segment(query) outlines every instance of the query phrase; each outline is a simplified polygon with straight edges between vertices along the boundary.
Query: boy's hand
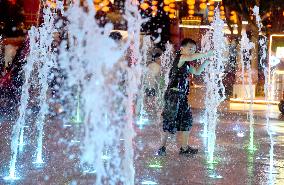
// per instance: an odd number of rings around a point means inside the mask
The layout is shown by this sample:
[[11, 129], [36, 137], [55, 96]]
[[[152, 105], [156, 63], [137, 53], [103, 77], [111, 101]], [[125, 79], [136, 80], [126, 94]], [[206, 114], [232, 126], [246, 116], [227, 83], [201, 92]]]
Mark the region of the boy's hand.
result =
[[207, 53], [207, 57], [210, 57], [214, 55], [214, 51], [216, 50], [209, 50]]

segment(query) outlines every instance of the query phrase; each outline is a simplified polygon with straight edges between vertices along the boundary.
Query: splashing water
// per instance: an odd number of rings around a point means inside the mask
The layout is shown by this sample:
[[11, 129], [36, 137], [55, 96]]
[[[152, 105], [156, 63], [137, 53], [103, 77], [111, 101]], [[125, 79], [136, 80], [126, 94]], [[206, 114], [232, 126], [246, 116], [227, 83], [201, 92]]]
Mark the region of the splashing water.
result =
[[259, 14], [259, 7], [258, 6], [254, 6], [253, 11], [253, 15], [255, 16], [257, 25], [258, 25], [259, 30], [260, 32], [263, 26], [261, 20], [261, 18]]
[[24, 83], [22, 87], [22, 91], [21, 95], [19, 111], [19, 116], [14, 126], [13, 127], [11, 138], [11, 159], [9, 167], [9, 176], [5, 177], [6, 180], [14, 180], [19, 178], [16, 171], [16, 164], [17, 160], [20, 137], [21, 133], [21, 128], [22, 130], [24, 125], [26, 114], [26, 110], [28, 103], [29, 98], [29, 94], [28, 89], [29, 91], [30, 85], [29, 80], [31, 77], [33, 66], [36, 61], [36, 40], [38, 37], [38, 33], [37, 31], [33, 26], [29, 32], [29, 34], [30, 54], [27, 59], [27, 63], [24, 67], [23, 70], [25, 73], [25, 78]]
[[[136, 6], [132, 5], [129, 0], [125, 4], [125, 16], [128, 26], [128, 39], [126, 43], [116, 44], [108, 35], [112, 29], [112, 25], [108, 24], [103, 28], [98, 25], [94, 19], [94, 13], [91, 9], [89, 12], [84, 12], [76, 2], [65, 12], [70, 22], [67, 28], [69, 36], [69, 48], [66, 49], [67, 42], [64, 42], [61, 47], [60, 59], [62, 62], [62, 66], [67, 72], [67, 80], [69, 88], [78, 84], [82, 84], [81, 92], [82, 106], [82, 110], [85, 116], [83, 127], [81, 131], [82, 139], [80, 143], [81, 153], [81, 163], [95, 167], [96, 175], [96, 184], [100, 184], [106, 180], [108, 184], [115, 184], [119, 182], [126, 184], [134, 184], [133, 151], [132, 140], [135, 135], [132, 125], [134, 114], [133, 110], [134, 100], [138, 91], [138, 86], [141, 82], [141, 76], [142, 72], [141, 65], [142, 57], [140, 53], [140, 27], [143, 22]], [[120, 149], [121, 140], [126, 149], [121, 157]], [[131, 60], [127, 63], [124, 57], [123, 57], [126, 52]], [[119, 85], [116, 80], [123, 82], [121, 91]], [[89, 6], [92, 7], [92, 2], [89, 2]], [[113, 73], [114, 78], [110, 77]], [[118, 139], [122, 136], [123, 140]], [[108, 120], [106, 122], [106, 115]]]
[[51, 68], [55, 66], [56, 55], [52, 49], [53, 36], [56, 31], [54, 24], [54, 17], [52, 14], [51, 10], [48, 8], [44, 10], [44, 24], [40, 27], [38, 31], [40, 34], [37, 48], [38, 47], [40, 54], [39, 54], [37, 63], [39, 68], [38, 76], [39, 82], [38, 86], [40, 87], [39, 104], [40, 109], [37, 117], [36, 124], [37, 129], [38, 133], [37, 140], [37, 144], [36, 159], [34, 163], [39, 164], [43, 163], [42, 151], [43, 149], [43, 130], [44, 126], [45, 118], [48, 112], [47, 94], [48, 86], [48, 76], [50, 72]]
[[[253, 96], [252, 79], [251, 60], [252, 58], [250, 54], [250, 50], [254, 48], [254, 44], [251, 42], [247, 36], [246, 32], [242, 32], [241, 47], [241, 58], [242, 70], [245, 66], [248, 73], [249, 92], [248, 94], [250, 95], [249, 115], [250, 129], [250, 138], [249, 147], [248, 149], [252, 151], [253, 150], [255, 150], [254, 141], [254, 130], [253, 126], [254, 122], [254, 116], [252, 108], [254, 95]], [[244, 84], [244, 80], [243, 78], [243, 82]]]
[[[208, 31], [202, 36], [201, 43], [201, 52], [206, 52], [210, 50], [212, 46], [212, 41], [211, 43], [212, 37], [212, 30]], [[206, 138], [208, 137], [208, 127], [209, 119], [208, 121], [207, 111], [205, 110], [204, 116], [201, 121], [202, 122], [204, 123], [203, 129], [203, 133], [202, 136]], [[206, 102], [210, 101], [209, 93], [210, 93], [208, 88], [206, 91], [205, 103]], [[205, 75], [205, 79], [209, 79], [209, 76], [207, 75]], [[207, 145], [207, 140], [205, 140], [205, 145]]]
[[81, 105], [80, 101], [81, 103], [80, 90], [80, 85], [78, 85], [77, 90], [76, 102], [77, 102], [75, 113], [75, 115], [72, 119], [71, 122], [75, 124], [81, 124], [83, 121], [81, 110]]
[[[147, 82], [148, 84], [147, 72], [148, 72], [146, 67], [148, 58], [150, 51], [150, 49], [152, 46], [151, 40], [149, 36], [145, 36], [142, 41], [141, 56], [142, 54], [141, 62], [142, 66], [144, 66], [141, 70], [141, 82], [142, 82], [140, 86], [139, 96], [137, 96], [138, 102], [137, 104], [138, 106], [137, 110], [140, 111], [137, 113], [139, 116], [137, 124], [141, 129], [146, 124], [148, 120], [146, 117], [146, 112], [144, 104], [145, 94], [145, 87]], [[152, 102], [150, 103], [155, 103], [153, 102]]]
[[[264, 71], [265, 81], [264, 87], [265, 99], [266, 103], [267, 101], [266, 118], [266, 125], [267, 133], [269, 136], [270, 141], [269, 162], [269, 184], [274, 184], [275, 178], [273, 175], [274, 167], [274, 145], [275, 143], [273, 138], [273, 134], [271, 130], [270, 120], [269, 116], [270, 114], [271, 106], [270, 101], [272, 101], [274, 96], [273, 95], [274, 89], [272, 89], [272, 86], [270, 77], [271, 71], [270, 66], [273, 66], [268, 64], [268, 67], [265, 63], [267, 55], [267, 38], [268, 37], [264, 36], [259, 41], [261, 57], [260, 59], [260, 63]], [[255, 6], [253, 9], [254, 15], [256, 18], [256, 20], [260, 33], [263, 26], [261, 22], [261, 18], [259, 14], [259, 7]]]
[[[218, 117], [217, 109], [220, 104], [225, 98], [225, 91], [224, 86], [222, 80], [222, 76], [224, 72], [224, 67], [227, 60], [224, 55], [226, 50], [225, 37], [223, 31], [224, 23], [222, 19], [221, 20], [219, 14], [219, 10], [217, 7], [215, 10], [215, 14], [214, 21], [210, 24], [213, 30], [209, 30], [205, 35], [202, 42], [203, 46], [202, 52], [208, 51], [208, 49], [214, 49], [214, 56], [210, 58], [211, 62], [209, 64], [204, 77], [206, 84], [206, 91], [205, 104], [206, 106], [205, 111], [206, 121], [208, 125], [207, 141], [208, 157], [208, 163], [214, 163], [214, 154], [216, 139], [216, 133], [215, 133]], [[205, 39], [210, 43], [210, 47], [206, 44]]]
[[39, 76], [40, 95], [39, 100], [40, 110], [37, 118], [36, 125], [38, 133], [37, 140], [37, 144], [36, 157], [35, 163], [43, 163], [42, 150], [43, 146], [43, 125], [45, 120], [45, 116], [48, 111], [48, 106], [46, 100], [46, 94], [48, 87], [47, 78], [48, 80], [48, 74], [50, 69], [53, 65], [54, 59], [55, 56], [51, 50], [51, 45], [53, 40], [54, 26], [52, 26], [54, 22], [54, 18], [52, 17], [52, 13], [50, 9], [44, 9], [44, 24], [39, 28], [32, 27], [29, 33], [29, 39], [30, 51], [29, 55], [27, 59], [27, 63], [24, 67], [25, 76], [25, 80], [23, 85], [19, 110], [19, 117], [16, 122], [13, 128], [12, 132], [11, 145], [12, 157], [10, 163], [9, 175], [5, 180], [10, 180], [17, 179], [16, 171], [16, 167], [17, 157], [19, 150], [21, 151], [24, 143], [24, 124], [26, 116], [26, 109], [28, 104], [30, 83], [29, 81], [31, 77], [33, 69], [33, 66], [37, 65]]
[[163, 97], [164, 99], [164, 94], [168, 85], [169, 81], [169, 73], [173, 63], [174, 57], [174, 50], [173, 45], [168, 42], [167, 41], [165, 48], [165, 50], [161, 56], [161, 71], [160, 75], [161, 81], [159, 84], [159, 91], [158, 96], [159, 94], [159, 100], [160, 104], [159, 107], [162, 108], [163, 106], [163, 101], [164, 103]]

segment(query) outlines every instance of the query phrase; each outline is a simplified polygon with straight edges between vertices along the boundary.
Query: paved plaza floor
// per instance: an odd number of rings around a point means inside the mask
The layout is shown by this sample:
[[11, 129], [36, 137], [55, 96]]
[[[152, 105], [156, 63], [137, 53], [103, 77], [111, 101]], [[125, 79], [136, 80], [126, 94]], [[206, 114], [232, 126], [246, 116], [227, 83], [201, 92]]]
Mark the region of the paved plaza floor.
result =
[[[147, 120], [146, 124], [141, 125], [137, 124], [139, 119], [133, 124], [136, 134], [133, 144], [134, 148], [134, 154], [135, 184], [186, 185], [206, 185], [210, 184], [215, 185], [242, 185], [246, 184], [257, 185], [269, 184], [284, 185], [284, 123], [279, 113], [274, 112], [274, 116], [269, 120], [270, 130], [272, 134], [270, 138], [267, 129], [267, 123], [265, 117], [265, 111], [257, 111], [254, 117], [253, 132], [253, 137], [251, 137], [247, 111], [236, 111], [225, 108], [221, 108], [219, 111], [220, 116], [216, 130], [217, 137], [214, 156], [216, 162], [212, 164], [207, 163], [206, 138], [202, 136], [203, 130], [203, 115], [204, 109], [192, 102], [194, 122], [190, 137], [190, 144], [199, 149], [199, 154], [187, 157], [183, 157], [178, 154], [180, 137], [171, 136], [167, 149], [167, 156], [161, 157], [156, 155], [157, 150], [160, 146], [161, 124], [158, 120], [156, 114], [149, 114], [143, 118]], [[65, 185], [78, 184], [87, 185], [95, 183], [95, 175], [91, 173], [87, 173], [82, 171], [74, 170], [78, 165], [79, 161], [70, 157], [72, 153], [78, 153], [78, 148], [75, 148], [71, 151], [66, 148], [68, 144], [61, 142], [60, 138], [63, 137], [71, 142], [76, 142], [76, 138], [69, 134], [67, 129], [63, 132], [58, 132], [62, 127], [60, 118], [50, 118], [51, 121], [46, 122], [44, 148], [45, 164], [38, 168], [32, 165], [35, 144], [32, 144], [35, 140], [34, 128], [28, 136], [30, 143], [25, 147], [18, 160], [17, 172], [21, 174], [21, 179], [12, 182], [3, 180], [3, 178], [8, 172], [9, 161], [11, 157], [10, 152], [10, 143], [11, 127], [14, 121], [2, 119], [0, 127], [0, 165], [1, 177], [0, 184], [47, 185]], [[250, 142], [254, 143], [255, 150], [248, 150]]]

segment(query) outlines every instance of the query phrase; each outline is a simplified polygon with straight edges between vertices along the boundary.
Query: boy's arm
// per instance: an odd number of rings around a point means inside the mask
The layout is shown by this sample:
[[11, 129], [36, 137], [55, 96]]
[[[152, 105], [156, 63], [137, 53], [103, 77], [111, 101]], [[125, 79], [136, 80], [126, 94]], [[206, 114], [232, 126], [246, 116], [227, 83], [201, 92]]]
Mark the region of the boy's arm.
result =
[[208, 57], [212, 56], [214, 54], [213, 52], [215, 51], [211, 50], [205, 53], [196, 53], [189, 55], [182, 55], [182, 58], [181, 56], [180, 61], [184, 62], [187, 61], [192, 61]]
[[197, 68], [196, 68], [192, 66], [190, 66], [189, 71], [191, 73], [196, 75], [200, 75], [208, 65], [209, 63], [209, 61], [205, 61]]

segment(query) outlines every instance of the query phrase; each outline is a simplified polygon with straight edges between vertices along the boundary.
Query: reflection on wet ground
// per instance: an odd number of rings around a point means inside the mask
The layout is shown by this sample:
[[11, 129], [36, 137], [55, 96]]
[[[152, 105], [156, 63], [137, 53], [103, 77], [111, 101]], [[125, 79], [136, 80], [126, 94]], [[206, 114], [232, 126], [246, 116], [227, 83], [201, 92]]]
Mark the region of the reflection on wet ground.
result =
[[[138, 119], [133, 125], [137, 134], [134, 141], [135, 155], [135, 169], [136, 173], [135, 184], [187, 185], [188, 184], [196, 185], [201, 184], [222, 184], [226, 185], [231, 184], [276, 184], [280, 185], [284, 184], [284, 122], [276, 119], [270, 120], [271, 129], [274, 143], [273, 148], [271, 148], [271, 141], [266, 129], [266, 122], [264, 117], [256, 117], [254, 125], [254, 141], [256, 150], [249, 150], [248, 145], [250, 141], [249, 132], [249, 125], [246, 114], [233, 113], [225, 112], [221, 113], [217, 129], [217, 143], [215, 155], [216, 163], [207, 165], [206, 158], [205, 138], [202, 137], [202, 109], [193, 109], [194, 121], [194, 125], [192, 130], [190, 140], [191, 145], [198, 148], [200, 152], [196, 155], [187, 157], [178, 156], [179, 145], [176, 145], [176, 141], [181, 141], [179, 137], [171, 136], [169, 145], [167, 147], [167, 157], [160, 157], [156, 155], [157, 150], [159, 147], [161, 131], [161, 124], [158, 120], [158, 116], [145, 115], [142, 121]], [[38, 184], [94, 184], [95, 180], [95, 172], [93, 168], [82, 167], [78, 160], [80, 139], [73, 134], [81, 125], [72, 125], [64, 128], [61, 120], [54, 117], [50, 117], [45, 129], [44, 158], [45, 164], [38, 166], [33, 165], [35, 146], [35, 129], [31, 120], [27, 138], [29, 138], [24, 149], [20, 155], [18, 172], [22, 178], [12, 183], [5, 181], [2, 178], [7, 175], [10, 156], [10, 140], [11, 126], [13, 122], [3, 119], [1, 122], [0, 163], [1, 177], [0, 184], [25, 184], [29, 185]]]

